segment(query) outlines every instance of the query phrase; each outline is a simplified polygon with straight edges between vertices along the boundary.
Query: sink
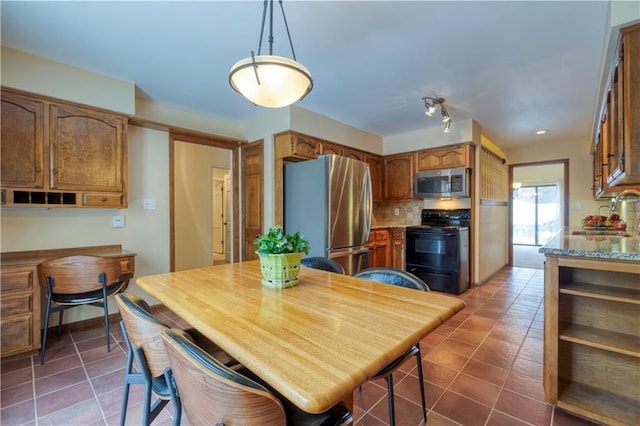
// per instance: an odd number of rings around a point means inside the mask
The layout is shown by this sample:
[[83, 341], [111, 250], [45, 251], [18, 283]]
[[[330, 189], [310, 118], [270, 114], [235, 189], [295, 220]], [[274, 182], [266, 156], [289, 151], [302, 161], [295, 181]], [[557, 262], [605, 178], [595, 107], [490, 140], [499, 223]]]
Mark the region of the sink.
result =
[[572, 235], [594, 235], [605, 236], [626, 237], [630, 237], [630, 234], [625, 231], [607, 230], [575, 230], [577, 231], [572, 231]]

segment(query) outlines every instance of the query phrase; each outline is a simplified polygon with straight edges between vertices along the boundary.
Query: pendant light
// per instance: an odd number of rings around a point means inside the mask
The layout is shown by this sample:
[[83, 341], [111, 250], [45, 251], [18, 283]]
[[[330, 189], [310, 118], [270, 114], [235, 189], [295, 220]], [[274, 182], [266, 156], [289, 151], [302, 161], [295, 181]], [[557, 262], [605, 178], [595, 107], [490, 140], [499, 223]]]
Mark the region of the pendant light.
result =
[[[304, 98], [312, 90], [313, 82], [309, 71], [302, 63], [297, 62], [283, 6], [281, 0], [279, 2], [292, 53], [293, 59], [273, 55], [273, 0], [265, 0], [263, 9], [262, 26], [257, 56], [251, 50], [251, 56], [239, 61], [232, 66], [229, 76], [229, 82], [232, 88], [256, 105], [265, 107], [276, 108], [290, 105]], [[269, 10], [269, 55], [261, 55], [261, 49], [267, 10]]]

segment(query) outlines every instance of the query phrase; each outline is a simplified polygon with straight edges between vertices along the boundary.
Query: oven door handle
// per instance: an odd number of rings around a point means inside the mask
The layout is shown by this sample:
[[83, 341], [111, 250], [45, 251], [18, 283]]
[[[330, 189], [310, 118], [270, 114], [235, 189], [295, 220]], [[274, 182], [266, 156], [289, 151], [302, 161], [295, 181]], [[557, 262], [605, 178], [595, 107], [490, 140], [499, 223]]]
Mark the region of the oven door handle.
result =
[[458, 233], [452, 233], [446, 232], [448, 233], [435, 232], [423, 231], [420, 231], [416, 232], [410, 232], [406, 235], [410, 236], [414, 236], [419, 237], [427, 235], [428, 236], [439, 236], [450, 237], [454, 237], [458, 235]]

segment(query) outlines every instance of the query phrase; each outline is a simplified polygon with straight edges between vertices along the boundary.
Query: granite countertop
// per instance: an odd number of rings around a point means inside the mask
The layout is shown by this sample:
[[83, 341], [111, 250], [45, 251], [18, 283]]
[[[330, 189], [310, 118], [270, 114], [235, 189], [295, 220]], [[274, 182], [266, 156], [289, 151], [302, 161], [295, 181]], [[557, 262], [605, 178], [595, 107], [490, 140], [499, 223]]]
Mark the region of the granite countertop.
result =
[[631, 234], [621, 233], [618, 235], [600, 235], [596, 232], [584, 231], [580, 229], [570, 229], [566, 230], [562, 230], [538, 251], [548, 256], [570, 256], [596, 258], [616, 260], [623, 260], [640, 261], [640, 238], [638, 234]]
[[415, 225], [399, 224], [375, 224], [377, 225], [372, 225], [371, 228], [373, 230], [379, 229], [398, 228], [405, 228], [409, 226], [413, 226]]

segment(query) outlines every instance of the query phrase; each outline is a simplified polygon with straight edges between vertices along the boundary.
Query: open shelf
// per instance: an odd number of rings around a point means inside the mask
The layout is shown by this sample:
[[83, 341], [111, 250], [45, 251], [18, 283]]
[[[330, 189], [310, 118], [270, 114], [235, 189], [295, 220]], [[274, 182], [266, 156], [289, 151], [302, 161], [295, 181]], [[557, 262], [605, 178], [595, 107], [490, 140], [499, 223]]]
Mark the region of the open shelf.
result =
[[559, 292], [565, 294], [569, 294], [612, 301], [636, 304], [640, 304], [640, 288], [633, 288], [619, 287], [581, 283], [566, 283], [561, 285]]
[[558, 407], [580, 415], [586, 416], [604, 424], [617, 425], [627, 425], [636, 424], [640, 416], [640, 405], [637, 400], [629, 398], [594, 387], [575, 382], [571, 382], [567, 380], [561, 379], [559, 384]]
[[562, 323], [559, 329], [559, 336], [560, 340], [576, 343], [596, 348], [614, 352], [638, 358], [640, 358], [640, 337], [623, 333], [619, 333], [576, 324]]

